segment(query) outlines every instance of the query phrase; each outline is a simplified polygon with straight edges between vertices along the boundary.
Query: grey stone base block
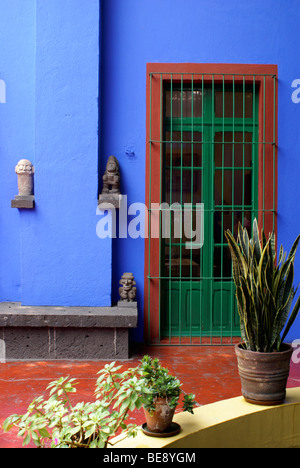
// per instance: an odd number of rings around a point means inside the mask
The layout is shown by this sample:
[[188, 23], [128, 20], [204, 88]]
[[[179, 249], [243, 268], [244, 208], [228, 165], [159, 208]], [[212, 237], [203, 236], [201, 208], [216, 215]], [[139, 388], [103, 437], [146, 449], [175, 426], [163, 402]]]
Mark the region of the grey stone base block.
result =
[[1, 361], [56, 360], [120, 360], [129, 358], [129, 329], [137, 327], [137, 307], [121, 309], [117, 307], [94, 308], [78, 307], [25, 307], [17, 303], [0, 303], [0, 339], [4, 345], [4, 354]]
[[12, 199], [11, 202], [11, 206], [12, 208], [27, 209], [33, 209], [35, 206], [35, 201], [34, 196], [15, 196], [15, 199]]
[[117, 306], [123, 308], [121, 307], [130, 308], [137, 308], [137, 302], [135, 301], [130, 302], [128, 301], [120, 301], [122, 300], [118, 301]]
[[121, 204], [122, 196], [123, 195], [117, 194], [100, 194], [99, 197], [98, 201], [98, 205], [100, 210], [107, 210], [115, 208], [119, 209]]
[[4, 341], [5, 345], [5, 352], [4, 361], [20, 361], [61, 360], [117, 360], [128, 359], [129, 355], [128, 333], [128, 329], [106, 328], [36, 328], [38, 327], [30, 328], [26, 327], [22, 328], [17, 328], [3, 327], [1, 331], [1, 337]]

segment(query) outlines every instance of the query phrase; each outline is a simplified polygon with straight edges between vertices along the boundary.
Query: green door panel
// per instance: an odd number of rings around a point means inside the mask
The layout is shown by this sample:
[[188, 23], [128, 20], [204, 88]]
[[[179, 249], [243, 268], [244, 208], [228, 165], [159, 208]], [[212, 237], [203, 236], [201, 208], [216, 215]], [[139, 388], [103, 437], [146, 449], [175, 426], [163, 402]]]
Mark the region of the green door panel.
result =
[[173, 335], [189, 336], [190, 334], [197, 335], [201, 332], [203, 316], [205, 316], [202, 309], [203, 305], [206, 301], [204, 297], [203, 286], [200, 282], [172, 281], [164, 288], [164, 303], [162, 314], [163, 319], [162, 326], [162, 335], [167, 337], [171, 331]]
[[212, 318], [212, 335], [231, 336], [239, 333], [239, 319], [237, 311], [236, 301], [234, 296], [235, 290], [234, 285], [230, 282], [215, 282], [213, 286], [213, 302], [212, 309], [213, 313]]
[[174, 239], [171, 220], [170, 238], [161, 240], [161, 293], [160, 328], [162, 336], [234, 336], [240, 333], [234, 286], [231, 275], [231, 261], [224, 233], [225, 228], [236, 233], [238, 222], [251, 226], [253, 219], [257, 214], [258, 202], [258, 95], [251, 89], [236, 86], [234, 93], [230, 87], [223, 88], [219, 85], [192, 87], [174, 83], [164, 91], [165, 107], [163, 125], [164, 144], [162, 184], [162, 200], [170, 205], [177, 203], [204, 204], [204, 244], [199, 250], [187, 251], [184, 239]]

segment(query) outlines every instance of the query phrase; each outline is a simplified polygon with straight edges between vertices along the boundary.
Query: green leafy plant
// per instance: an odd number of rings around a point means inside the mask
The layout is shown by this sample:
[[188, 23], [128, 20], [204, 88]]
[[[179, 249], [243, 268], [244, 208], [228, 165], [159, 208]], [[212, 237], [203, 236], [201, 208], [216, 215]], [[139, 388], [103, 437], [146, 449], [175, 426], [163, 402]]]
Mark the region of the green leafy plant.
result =
[[3, 428], [6, 432], [16, 426], [19, 430], [18, 435], [23, 438], [23, 445], [28, 445], [32, 439], [37, 447], [66, 448], [105, 448], [110, 444], [109, 439], [115, 435], [119, 430], [127, 437], [136, 435], [136, 425], [126, 423], [129, 411], [141, 408], [143, 401], [141, 394], [144, 390], [143, 381], [139, 367], [118, 373], [122, 366], [115, 367], [115, 362], [105, 366], [100, 372], [96, 384], [96, 400], [91, 403], [80, 402], [73, 406], [69, 395], [77, 391], [75, 379], [61, 378], [48, 385], [50, 396], [46, 401], [42, 396], [35, 398], [24, 415], [12, 415], [5, 420]]
[[151, 413], [155, 411], [155, 402], [157, 398], [166, 398], [170, 408], [176, 408], [181, 394], [184, 394], [183, 401], [183, 411], [187, 411], [193, 414], [193, 409], [196, 403], [194, 400], [195, 396], [194, 394], [185, 394], [181, 388], [181, 383], [177, 378], [169, 374], [169, 370], [161, 366], [160, 361], [156, 358], [153, 359], [147, 355], [142, 358], [140, 368], [144, 377], [144, 387], [146, 391], [143, 395], [145, 401], [144, 408]]
[[263, 230], [260, 235], [256, 218], [253, 223], [253, 236], [250, 240], [246, 229], [239, 224], [237, 242], [229, 229], [225, 233], [231, 254], [233, 278], [236, 288], [237, 305], [240, 318], [242, 340], [246, 349], [261, 352], [268, 352], [279, 351], [283, 342], [296, 318], [300, 307], [300, 298], [299, 296], [290, 314], [291, 308], [297, 292], [293, 286], [294, 278], [294, 260], [299, 241], [300, 235], [296, 239], [288, 255], [281, 245], [278, 260], [276, 262], [275, 237], [273, 232], [267, 239]]

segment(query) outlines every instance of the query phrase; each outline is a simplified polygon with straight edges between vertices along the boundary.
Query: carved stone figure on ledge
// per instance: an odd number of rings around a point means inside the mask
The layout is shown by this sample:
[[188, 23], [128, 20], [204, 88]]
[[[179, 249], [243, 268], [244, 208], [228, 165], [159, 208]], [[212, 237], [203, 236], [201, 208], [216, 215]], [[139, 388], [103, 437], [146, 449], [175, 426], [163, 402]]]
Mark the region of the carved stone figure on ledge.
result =
[[11, 207], [21, 209], [33, 209], [35, 205], [34, 194], [34, 167], [30, 161], [26, 159], [21, 159], [15, 167], [15, 171], [17, 175], [18, 181], [18, 195], [16, 195], [14, 199], [11, 200]]
[[110, 156], [107, 161], [106, 170], [103, 176], [103, 185], [102, 194], [120, 194], [120, 183], [119, 164], [117, 158], [114, 156]]
[[119, 293], [121, 298], [121, 302], [134, 302], [136, 297], [136, 286], [135, 288], [136, 282], [134, 281], [134, 277], [132, 273], [124, 273], [122, 276], [121, 280], [118, 282], [122, 285], [119, 289]]
[[18, 184], [19, 196], [32, 196], [33, 194], [33, 182], [34, 168], [32, 164], [29, 160], [25, 159], [21, 159], [18, 163], [15, 168], [15, 171], [18, 177]]

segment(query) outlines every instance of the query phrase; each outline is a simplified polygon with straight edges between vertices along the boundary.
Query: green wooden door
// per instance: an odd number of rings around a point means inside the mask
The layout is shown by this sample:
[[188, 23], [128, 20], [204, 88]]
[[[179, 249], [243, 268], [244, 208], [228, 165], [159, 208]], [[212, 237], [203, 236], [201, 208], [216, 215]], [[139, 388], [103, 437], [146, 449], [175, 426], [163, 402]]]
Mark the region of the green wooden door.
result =
[[164, 120], [163, 124], [164, 144], [163, 185], [162, 189], [163, 200], [171, 206], [175, 203], [183, 207], [186, 202], [193, 207], [191, 216], [193, 227], [196, 221], [196, 205], [202, 202], [204, 209], [204, 243], [191, 249], [187, 248], [187, 239], [184, 235], [184, 220], [179, 220], [182, 224], [182, 238], [175, 237], [175, 215], [170, 210], [170, 237], [161, 239], [161, 266], [163, 274], [161, 293], [161, 325], [162, 335], [173, 336], [233, 336], [239, 333], [239, 322], [234, 295], [235, 290], [231, 275], [231, 261], [229, 251], [225, 241], [224, 230], [229, 229], [236, 234], [239, 221], [250, 228], [253, 219], [257, 214], [258, 195], [257, 191], [258, 183], [257, 144], [258, 139], [257, 94], [253, 89], [248, 89], [245, 84], [226, 87], [222, 85], [200, 86], [172, 83], [164, 88]]

